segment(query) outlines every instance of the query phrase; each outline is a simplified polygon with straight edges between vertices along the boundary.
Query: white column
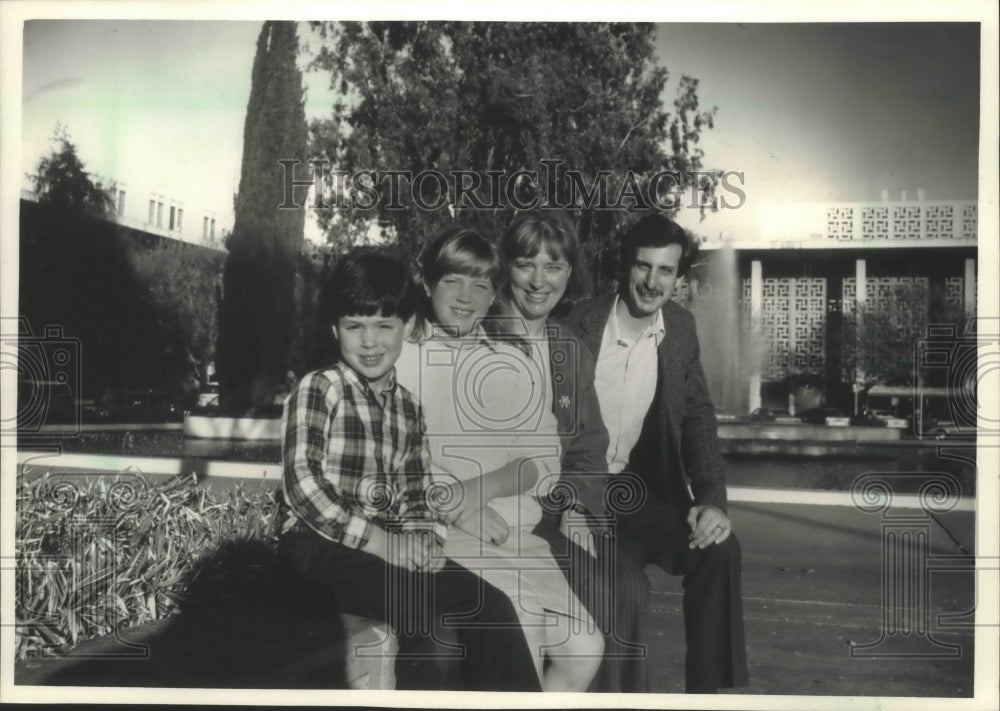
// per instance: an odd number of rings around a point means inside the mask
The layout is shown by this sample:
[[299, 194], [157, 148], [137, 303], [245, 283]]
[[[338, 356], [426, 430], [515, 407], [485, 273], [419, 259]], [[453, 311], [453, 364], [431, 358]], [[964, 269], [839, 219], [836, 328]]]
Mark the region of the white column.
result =
[[749, 379], [749, 408], [751, 412], [761, 406], [761, 361], [764, 349], [763, 336], [761, 328], [762, 318], [762, 264], [760, 260], [753, 260], [751, 264], [751, 293], [750, 298], [751, 334], [752, 350], [755, 360]]
[[866, 260], [862, 259], [856, 259], [856, 307], [862, 307], [866, 302]]
[[976, 290], [976, 261], [973, 257], [965, 260], [964, 277], [964, 292], [963, 299], [965, 316], [967, 320], [971, 319], [975, 316], [977, 295]]
[[[855, 333], [855, 353], [859, 355], [858, 362], [855, 366], [855, 383], [866, 381], [866, 375], [860, 364], [861, 346], [860, 342], [861, 332], [861, 321], [864, 315], [863, 310], [867, 300], [866, 269], [866, 259], [856, 259], [856, 285], [854, 311], [856, 328]], [[855, 395], [855, 410], [857, 410], [857, 395]]]

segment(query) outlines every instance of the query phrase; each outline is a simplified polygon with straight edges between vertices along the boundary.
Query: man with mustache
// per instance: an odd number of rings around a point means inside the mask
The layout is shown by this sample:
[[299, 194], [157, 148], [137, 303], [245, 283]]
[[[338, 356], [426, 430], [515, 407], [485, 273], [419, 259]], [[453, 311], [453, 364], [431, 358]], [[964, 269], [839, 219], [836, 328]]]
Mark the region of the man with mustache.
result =
[[[717, 421], [699, 358], [699, 346], [693, 316], [670, 298], [678, 278], [685, 275], [698, 249], [683, 229], [662, 215], [652, 213], [633, 224], [620, 243], [619, 294], [580, 301], [566, 320], [597, 356], [595, 386], [610, 442], [607, 458], [611, 477], [630, 476], [640, 500], [617, 515], [618, 552], [631, 557], [641, 568], [653, 562], [672, 575], [683, 574], [687, 693], [707, 693], [748, 683], [742, 612], [740, 548], [726, 512], [725, 470], [717, 439]], [[622, 630], [633, 637], [638, 630]]]

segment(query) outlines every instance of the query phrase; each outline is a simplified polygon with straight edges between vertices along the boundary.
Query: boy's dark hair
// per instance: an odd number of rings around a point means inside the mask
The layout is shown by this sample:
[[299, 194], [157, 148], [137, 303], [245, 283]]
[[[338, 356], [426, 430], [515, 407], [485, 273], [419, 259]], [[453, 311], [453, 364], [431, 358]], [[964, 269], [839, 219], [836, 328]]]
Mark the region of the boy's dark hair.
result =
[[335, 325], [343, 316], [370, 316], [378, 314], [387, 317], [397, 316], [405, 322], [413, 316], [417, 298], [417, 288], [411, 271], [402, 260], [382, 249], [370, 247], [357, 247], [342, 255], [325, 283], [320, 295], [319, 306], [321, 321], [328, 325]]
[[681, 245], [682, 251], [678, 267], [678, 276], [684, 276], [697, 256], [698, 246], [687, 231], [668, 218], [660, 214], [654, 213], [645, 216], [632, 225], [621, 239], [619, 249], [619, 267], [622, 284], [626, 281], [626, 277], [636, 257], [638, 250], [645, 247], [664, 247], [674, 244]]

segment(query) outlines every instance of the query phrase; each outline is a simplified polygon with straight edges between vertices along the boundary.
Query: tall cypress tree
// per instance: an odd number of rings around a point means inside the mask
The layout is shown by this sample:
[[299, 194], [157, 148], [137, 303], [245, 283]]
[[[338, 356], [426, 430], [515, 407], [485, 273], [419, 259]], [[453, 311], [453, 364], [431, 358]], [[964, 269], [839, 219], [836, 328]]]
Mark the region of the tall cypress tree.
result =
[[245, 124], [241, 178], [235, 202], [235, 224], [227, 243], [228, 253], [225, 265], [219, 315], [218, 366], [222, 407], [234, 413], [270, 403], [285, 381], [295, 312], [295, 279], [296, 257], [303, 240], [305, 209], [278, 208], [283, 204], [304, 205], [306, 188], [297, 188], [293, 201], [284, 196], [283, 159], [299, 160], [304, 167], [307, 154], [307, 132], [301, 71], [296, 67], [297, 37], [295, 22], [265, 22], [258, 38]]

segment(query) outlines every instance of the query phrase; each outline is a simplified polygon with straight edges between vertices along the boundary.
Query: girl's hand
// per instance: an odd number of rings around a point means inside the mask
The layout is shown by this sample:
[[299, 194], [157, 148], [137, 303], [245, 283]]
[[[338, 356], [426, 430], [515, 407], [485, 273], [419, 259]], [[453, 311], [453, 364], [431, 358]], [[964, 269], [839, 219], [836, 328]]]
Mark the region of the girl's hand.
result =
[[485, 506], [466, 514], [455, 523], [456, 527], [472, 535], [496, 545], [501, 545], [506, 541], [509, 535], [509, 528], [507, 523], [498, 513], [488, 506]]
[[450, 484], [440, 484], [441, 489], [430, 498], [430, 505], [440, 520], [448, 525], [455, 525], [459, 519], [484, 506], [487, 502], [483, 500], [483, 495], [481, 479], [477, 477], [466, 481], [456, 481]]

